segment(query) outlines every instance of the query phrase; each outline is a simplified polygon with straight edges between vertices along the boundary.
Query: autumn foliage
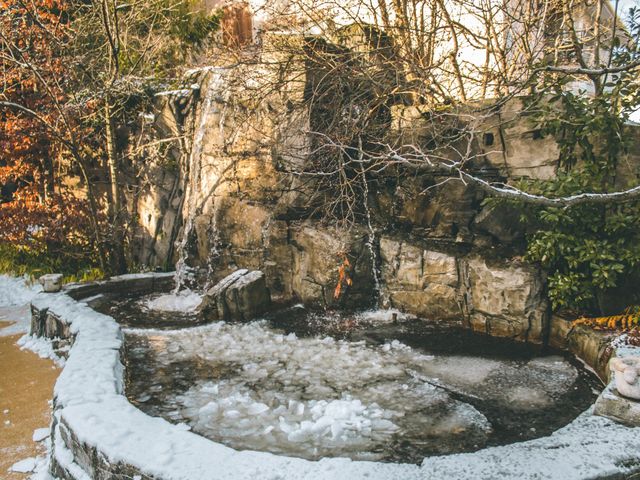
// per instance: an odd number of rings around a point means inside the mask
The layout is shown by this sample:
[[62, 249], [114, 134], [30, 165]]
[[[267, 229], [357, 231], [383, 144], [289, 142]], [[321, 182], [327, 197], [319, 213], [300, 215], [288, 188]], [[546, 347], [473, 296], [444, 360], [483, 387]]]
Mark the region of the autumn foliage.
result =
[[53, 0], [34, 0], [27, 2], [16, 0], [1, 0], [0, 5], [0, 102], [4, 102], [0, 110], [0, 244], [5, 252], [9, 248], [27, 255], [45, 255], [59, 259], [58, 266], [64, 269], [64, 256], [68, 256], [69, 266], [90, 262], [91, 249], [90, 218], [85, 200], [73, 194], [65, 182], [66, 175], [73, 165], [69, 158], [67, 142], [63, 133], [80, 128], [75, 120], [77, 113], [69, 109], [67, 96], [69, 77], [63, 48], [68, 32], [64, 2]]
[[584, 325], [591, 327], [597, 330], [618, 330], [625, 331], [638, 330], [640, 327], [640, 309], [636, 308], [628, 308], [623, 314], [611, 316], [590, 318], [586, 317], [581, 317], [573, 322], [573, 326]]
[[338, 281], [334, 291], [334, 298], [339, 299], [342, 293], [344, 288], [352, 285], [352, 280], [350, 276], [350, 271], [351, 265], [346, 255], [344, 253], [342, 256], [342, 262], [338, 268]]

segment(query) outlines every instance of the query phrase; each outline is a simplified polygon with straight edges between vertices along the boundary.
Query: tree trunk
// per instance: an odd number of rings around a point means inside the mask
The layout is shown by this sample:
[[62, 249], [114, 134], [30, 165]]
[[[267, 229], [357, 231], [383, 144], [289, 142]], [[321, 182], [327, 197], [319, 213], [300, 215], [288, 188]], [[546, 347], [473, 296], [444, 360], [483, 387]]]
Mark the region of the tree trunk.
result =
[[124, 226], [118, 179], [118, 163], [117, 148], [115, 136], [115, 121], [113, 117], [113, 107], [108, 97], [105, 102], [105, 117], [107, 156], [107, 162], [109, 173], [110, 184], [109, 201], [109, 216], [111, 220], [112, 230], [110, 238], [111, 247], [110, 262], [112, 272], [118, 274], [126, 273], [127, 268], [124, 250]]

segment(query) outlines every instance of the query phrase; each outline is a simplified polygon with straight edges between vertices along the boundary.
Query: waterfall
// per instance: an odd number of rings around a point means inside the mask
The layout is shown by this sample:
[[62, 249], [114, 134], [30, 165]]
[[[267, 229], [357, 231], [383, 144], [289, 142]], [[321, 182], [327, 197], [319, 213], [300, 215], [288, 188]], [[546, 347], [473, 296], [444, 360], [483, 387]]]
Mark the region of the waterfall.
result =
[[[198, 124], [195, 132], [186, 172], [188, 179], [184, 195], [186, 199], [186, 212], [182, 209], [186, 220], [184, 226], [182, 237], [176, 244], [178, 255], [175, 272], [175, 292], [179, 292], [193, 270], [188, 264], [190, 238], [194, 227], [195, 219], [202, 209], [209, 196], [199, 205], [198, 197], [201, 190], [203, 145], [208, 123], [208, 118], [217, 97], [225, 82], [224, 69], [208, 67], [205, 70], [210, 77], [200, 111]], [[223, 116], [220, 123], [221, 136], [224, 132]]]
[[368, 233], [366, 244], [370, 252], [372, 273], [374, 282], [374, 294], [378, 308], [381, 302], [381, 287], [377, 261], [377, 255], [374, 248], [375, 238], [375, 231], [373, 227], [370, 211], [368, 203], [369, 191], [367, 180], [366, 171], [363, 164], [364, 156], [363, 146], [361, 137], [358, 137], [359, 155], [359, 165], [361, 170], [361, 174], [363, 189], [363, 205], [366, 217]]

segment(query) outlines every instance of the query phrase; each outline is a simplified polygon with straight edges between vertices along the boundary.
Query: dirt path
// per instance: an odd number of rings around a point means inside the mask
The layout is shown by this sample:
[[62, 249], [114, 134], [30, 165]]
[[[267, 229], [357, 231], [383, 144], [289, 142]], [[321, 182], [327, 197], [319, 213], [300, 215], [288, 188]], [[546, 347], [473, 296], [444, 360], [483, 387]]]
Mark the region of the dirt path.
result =
[[[0, 337], [0, 478], [7, 480], [27, 479], [28, 475], [8, 472], [8, 468], [18, 461], [43, 454], [44, 447], [32, 441], [33, 431], [38, 428], [48, 427], [50, 422], [50, 401], [52, 396], [53, 386], [60, 371], [51, 360], [40, 358], [32, 352], [20, 350], [16, 343], [20, 335], [5, 337]], [[0, 322], [0, 328], [9, 325], [4, 322]]]

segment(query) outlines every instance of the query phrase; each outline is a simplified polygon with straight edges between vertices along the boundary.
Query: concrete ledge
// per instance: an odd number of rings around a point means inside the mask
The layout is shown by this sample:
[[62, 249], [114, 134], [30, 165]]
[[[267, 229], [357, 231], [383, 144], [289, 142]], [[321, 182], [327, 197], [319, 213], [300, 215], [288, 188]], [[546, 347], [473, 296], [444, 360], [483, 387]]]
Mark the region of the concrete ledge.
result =
[[614, 382], [610, 382], [597, 400], [594, 409], [594, 414], [609, 418], [623, 424], [633, 427], [640, 426], [640, 402], [629, 399], [622, 396], [615, 390]]
[[[421, 466], [357, 461], [341, 458], [328, 458], [315, 462], [261, 452], [237, 451], [199, 436], [159, 418], [149, 417], [129, 403], [124, 395], [123, 368], [120, 357], [123, 344], [121, 330], [113, 318], [96, 312], [85, 304], [74, 300], [66, 290], [60, 293], [37, 295], [32, 304], [36, 331], [47, 333], [47, 318], [56, 325], [55, 331], [67, 335], [74, 342], [69, 357], [54, 389], [51, 467], [53, 475], [66, 480], [108, 479], [225, 480], [333, 480], [342, 478], [375, 480], [452, 479], [552, 479], [623, 478], [640, 471], [640, 429], [627, 427], [587, 412], [550, 436], [530, 441], [486, 449], [473, 453], [426, 458]], [[143, 289], [166, 280], [137, 276], [133, 281]], [[129, 280], [120, 278], [112, 285], [100, 282], [106, 289], [121, 288]], [[91, 288], [76, 287], [72, 292], [88, 295], [99, 293]]]
[[112, 277], [108, 280], [85, 283], [68, 284], [63, 287], [63, 291], [73, 298], [77, 300], [85, 298], [101, 293], [134, 293], [143, 294], [158, 291], [167, 291], [174, 286], [175, 272], [166, 272], [164, 273], [152, 273], [130, 274]]

